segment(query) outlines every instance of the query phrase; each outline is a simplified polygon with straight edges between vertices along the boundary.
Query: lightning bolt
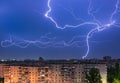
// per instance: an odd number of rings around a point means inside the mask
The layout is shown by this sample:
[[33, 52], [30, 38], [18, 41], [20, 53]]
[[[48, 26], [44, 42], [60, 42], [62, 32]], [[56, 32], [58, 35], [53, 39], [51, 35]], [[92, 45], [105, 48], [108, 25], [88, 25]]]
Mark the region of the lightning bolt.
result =
[[[85, 41], [81, 40], [76, 40], [77, 38], [81, 39], [81, 36], [76, 36], [72, 38], [69, 42], [63, 41], [56, 42], [56, 38], [50, 38], [46, 35], [39, 38], [41, 39], [37, 40], [31, 40], [33, 41], [22, 39], [18, 39], [14, 37], [10, 37], [10, 39], [2, 41], [1, 44], [2, 47], [16, 46], [21, 48], [25, 48], [31, 45], [34, 45], [40, 48], [56, 47], [66, 47], [75, 45], [79, 47], [80, 47], [79, 42], [86, 42], [86, 46], [87, 46], [86, 52], [84, 56], [81, 58], [85, 59], [88, 55], [90, 51], [90, 41], [91, 43], [90, 39], [94, 33], [97, 33], [110, 28], [110, 27], [115, 26], [120, 27], [119, 24], [120, 26], [120, 24], [115, 22], [117, 21], [113, 19], [115, 15], [119, 12], [119, 8], [120, 2], [119, 0], [116, 0], [116, 2], [115, 7], [113, 11], [110, 15], [110, 16], [109, 20], [107, 24], [105, 23], [106, 24], [100, 23], [102, 22], [98, 20], [94, 14], [94, 13], [98, 11], [99, 10], [93, 11], [92, 4], [92, 0], [89, 0], [88, 11], [88, 15], [92, 17], [94, 19], [91, 21], [85, 21], [76, 25], [65, 24], [62, 28], [58, 23], [50, 14], [51, 12], [52, 14], [51, 0], [47, 0], [47, 6], [48, 10], [45, 12], [44, 16], [48, 19], [55, 25], [57, 29], [75, 28], [78, 28], [86, 25], [90, 25], [94, 26], [94, 28], [90, 28], [92, 29], [87, 33], [87, 35], [83, 37], [85, 37]], [[75, 13], [70, 11], [66, 9], [64, 10], [66, 10], [74, 17], [76, 18], [74, 19], [79, 19], [82, 20], [80, 19], [84, 20], [82, 18], [78, 18], [73, 14]]]
[[[42, 48], [55, 47], [55, 48], [58, 47], [67, 47], [76, 45], [78, 47], [83, 47], [77, 43], [82, 42], [86, 42], [82, 40], [84, 39], [83, 38], [86, 36], [77, 36], [73, 37], [70, 41], [66, 42], [67, 41], [58, 41], [58, 43], [55, 37], [51, 38], [48, 37], [48, 35], [43, 35], [45, 36], [41, 36], [40, 39], [36, 40], [27, 40], [20, 38], [12, 36], [9, 36], [11, 37], [7, 40], [1, 41], [1, 46], [4, 47], [16, 46], [21, 48], [25, 48], [31, 45], [38, 46], [36, 47]], [[96, 41], [92, 41], [90, 42], [94, 42]]]
[[49, 4], [51, 4], [51, 0], [48, 0], [47, 4], [48, 8], [48, 10], [45, 14], [45, 17], [49, 19], [54, 23], [57, 28], [62, 29], [69, 28], [67, 27], [75, 28], [86, 25], [95, 25], [96, 27], [95, 28], [90, 30], [88, 33], [86, 38], [87, 50], [85, 54], [82, 58], [85, 59], [88, 55], [90, 50], [89, 39], [91, 36], [92, 35], [96, 32], [99, 32], [104, 30], [114, 25], [115, 23], [115, 21], [113, 19], [114, 15], [117, 13], [119, 6], [119, 0], [116, 1], [115, 9], [111, 15], [110, 19], [110, 23], [106, 24], [104, 24], [102, 25], [100, 21], [96, 19], [96, 18], [92, 12], [91, 13], [92, 9], [91, 6], [92, 0], [90, 0], [89, 6], [88, 9], [88, 14], [92, 16], [95, 22], [84, 22], [77, 25], [69, 25], [67, 24], [63, 27], [59, 26], [57, 22], [49, 15], [52, 11], [51, 5]]

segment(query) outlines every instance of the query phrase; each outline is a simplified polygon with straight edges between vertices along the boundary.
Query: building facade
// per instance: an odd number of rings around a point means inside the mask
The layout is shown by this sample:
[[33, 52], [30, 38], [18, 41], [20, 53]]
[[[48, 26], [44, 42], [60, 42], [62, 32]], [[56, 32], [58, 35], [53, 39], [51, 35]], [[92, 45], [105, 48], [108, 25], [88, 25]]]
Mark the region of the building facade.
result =
[[4, 83], [48, 83], [46, 78], [48, 77], [48, 72], [49, 74], [48, 69], [47, 67], [32, 67], [34, 66], [31, 67], [27, 66], [29, 67], [25, 66], [10, 66], [6, 65], [5, 67], [4, 65]]
[[[107, 83], [107, 68], [106, 64], [102, 63], [96, 63], [96, 62], [94, 63], [90, 61], [80, 62], [82, 61], [74, 60], [53, 60], [49, 61], [46, 61], [41, 63], [45, 63], [45, 64], [41, 66], [39, 65], [35, 66], [37, 65], [31, 65], [29, 64], [28, 66], [28, 62], [24, 64], [21, 65], [17, 62], [13, 62], [18, 64], [9, 63], [11, 64], [5, 64], [7, 65], [0, 64], [0, 75], [3, 79], [4, 77], [4, 83], [85, 83], [85, 73], [89, 71], [92, 68], [98, 68], [100, 72], [102, 78], [102, 82], [105, 83]], [[35, 62], [33, 63], [30, 64], [39, 64]]]

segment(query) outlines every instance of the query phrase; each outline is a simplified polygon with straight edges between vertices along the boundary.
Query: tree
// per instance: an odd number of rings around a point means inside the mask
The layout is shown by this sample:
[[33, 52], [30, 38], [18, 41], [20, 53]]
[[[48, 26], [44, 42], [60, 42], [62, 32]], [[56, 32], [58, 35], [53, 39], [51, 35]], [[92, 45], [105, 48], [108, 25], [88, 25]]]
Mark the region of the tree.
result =
[[0, 78], [0, 83], [4, 83], [4, 78]]
[[114, 83], [120, 83], [120, 80], [115, 78], [113, 82]]
[[115, 78], [120, 80], [120, 70], [119, 63], [116, 63], [115, 66]]
[[86, 78], [85, 82], [88, 83], [102, 83], [101, 77], [100, 74], [99, 69], [95, 68], [91, 68], [89, 71], [89, 72], [86, 73]]
[[120, 82], [120, 68], [118, 63], [116, 63], [114, 67], [109, 67], [107, 70], [108, 75], [107, 73], [107, 79], [108, 83], [120, 83], [119, 80]]
[[115, 76], [115, 68], [113, 67], [111, 67], [107, 69], [107, 79], [108, 83], [113, 83]]

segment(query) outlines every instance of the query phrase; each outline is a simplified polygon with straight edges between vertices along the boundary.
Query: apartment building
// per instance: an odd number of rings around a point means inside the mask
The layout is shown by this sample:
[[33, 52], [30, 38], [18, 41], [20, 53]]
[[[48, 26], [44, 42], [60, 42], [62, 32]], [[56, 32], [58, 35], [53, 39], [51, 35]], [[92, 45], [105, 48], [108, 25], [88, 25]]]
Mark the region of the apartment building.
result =
[[[101, 71], [100, 72], [102, 78], [102, 82], [105, 83], [107, 83], [107, 68], [106, 64], [101, 62], [102, 61], [94, 62], [89, 61], [73, 60], [47, 60], [43, 62], [41, 63], [39, 63], [35, 61], [31, 62], [32, 61], [23, 62], [13, 61], [15, 62], [4, 63], [0, 64], [0, 76], [4, 78], [4, 83], [85, 83], [85, 73], [89, 71], [92, 68], [97, 68]], [[39, 65], [42, 64], [44, 65]]]
[[48, 77], [48, 68], [46, 67], [42, 68], [44, 67], [35, 67], [31, 66], [33, 67], [25, 66], [10, 66], [6, 65], [5, 67], [4, 65], [4, 83], [48, 83], [46, 78]]

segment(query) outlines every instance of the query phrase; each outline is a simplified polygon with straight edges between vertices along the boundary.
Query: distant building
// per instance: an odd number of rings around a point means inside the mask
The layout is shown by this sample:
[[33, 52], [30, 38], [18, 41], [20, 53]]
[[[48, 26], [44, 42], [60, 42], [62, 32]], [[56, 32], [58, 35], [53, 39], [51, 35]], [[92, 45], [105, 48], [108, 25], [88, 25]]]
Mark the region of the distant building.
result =
[[104, 58], [103, 56], [103, 60], [108, 61], [112, 60], [113, 59], [109, 56], [105, 56]]

